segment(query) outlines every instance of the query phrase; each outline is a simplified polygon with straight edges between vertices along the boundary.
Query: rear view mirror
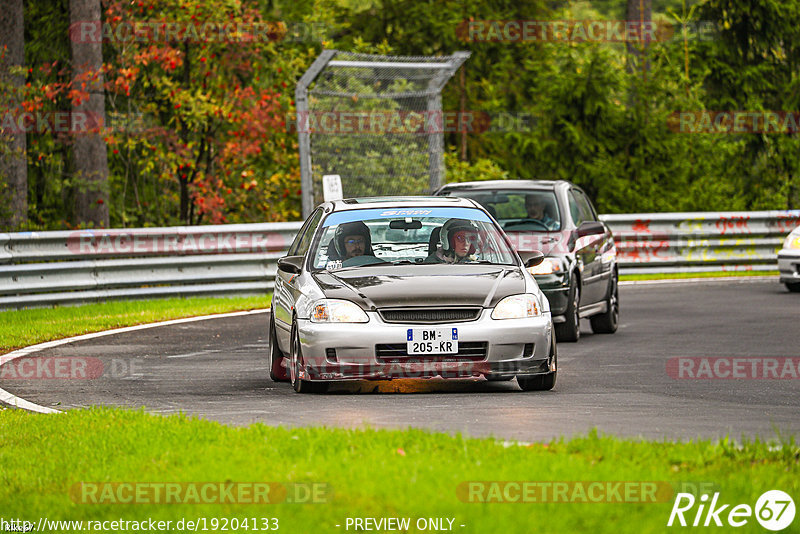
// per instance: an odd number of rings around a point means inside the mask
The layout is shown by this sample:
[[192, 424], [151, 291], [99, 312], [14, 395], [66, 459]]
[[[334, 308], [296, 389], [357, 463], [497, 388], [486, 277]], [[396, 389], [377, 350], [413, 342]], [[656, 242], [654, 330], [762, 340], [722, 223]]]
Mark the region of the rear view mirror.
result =
[[599, 222], [590, 221], [586, 221], [579, 226], [576, 231], [577, 233], [577, 237], [582, 237], [592, 235], [604, 234], [606, 230], [604, 225]]
[[299, 274], [301, 271], [304, 258], [303, 256], [286, 256], [278, 259], [277, 266], [279, 270], [292, 274]]
[[404, 220], [394, 220], [390, 221], [389, 225], [390, 229], [400, 229], [405, 231], [410, 230], [422, 229], [422, 222], [419, 220], [411, 220], [409, 217]]
[[523, 262], [524, 266], [527, 268], [533, 267], [540, 264], [544, 259], [544, 255], [541, 251], [535, 250], [537, 251], [523, 252], [518, 253]]

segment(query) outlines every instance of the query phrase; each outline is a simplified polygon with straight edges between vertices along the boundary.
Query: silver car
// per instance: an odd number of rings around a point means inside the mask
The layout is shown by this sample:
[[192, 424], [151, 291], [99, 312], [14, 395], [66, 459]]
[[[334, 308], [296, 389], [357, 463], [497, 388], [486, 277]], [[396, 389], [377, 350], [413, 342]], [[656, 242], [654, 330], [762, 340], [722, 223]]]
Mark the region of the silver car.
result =
[[270, 343], [270, 377], [276, 381], [290, 381], [296, 392], [323, 392], [332, 381], [438, 377], [449, 378], [484, 377], [489, 380], [516, 380], [523, 390], [552, 390], [557, 377], [557, 354], [549, 303], [526, 268], [539, 264], [544, 256], [538, 252], [515, 254], [508, 239], [482, 206], [471, 200], [441, 197], [413, 197], [385, 199], [349, 199], [322, 204], [309, 216], [284, 258], [279, 259], [269, 327]]
[[800, 292], [800, 226], [798, 226], [785, 238], [782, 249], [778, 252], [778, 266], [780, 274], [780, 282], [785, 284], [789, 291], [796, 292]]

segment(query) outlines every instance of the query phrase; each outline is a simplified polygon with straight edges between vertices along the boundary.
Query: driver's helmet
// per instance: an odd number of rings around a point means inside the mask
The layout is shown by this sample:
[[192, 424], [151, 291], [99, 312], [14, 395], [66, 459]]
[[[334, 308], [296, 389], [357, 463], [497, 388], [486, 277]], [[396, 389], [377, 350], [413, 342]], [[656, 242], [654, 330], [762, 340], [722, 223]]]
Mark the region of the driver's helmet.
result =
[[[443, 251], [449, 253], [454, 251], [454, 244], [453, 240], [456, 232], [464, 230], [471, 232], [477, 235], [479, 230], [475, 222], [464, 219], [454, 218], [449, 220], [441, 227], [439, 243]], [[475, 244], [473, 243], [468, 254], [471, 254], [475, 252]]]
[[338, 226], [335, 232], [334, 241], [336, 252], [339, 258], [346, 258], [346, 250], [344, 241], [346, 236], [356, 235], [363, 236], [365, 240], [364, 254], [374, 256], [374, 252], [371, 245], [371, 235], [367, 225], [360, 221], [343, 223]]

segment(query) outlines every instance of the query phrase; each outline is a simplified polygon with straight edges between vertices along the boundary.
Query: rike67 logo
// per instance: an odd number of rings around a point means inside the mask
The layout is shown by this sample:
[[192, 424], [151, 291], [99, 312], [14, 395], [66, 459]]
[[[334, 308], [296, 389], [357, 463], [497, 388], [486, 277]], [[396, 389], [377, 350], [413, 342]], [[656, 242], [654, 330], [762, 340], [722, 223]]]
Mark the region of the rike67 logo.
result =
[[667, 526], [722, 526], [741, 527], [747, 524], [754, 515], [758, 523], [763, 527], [772, 531], [780, 531], [785, 529], [793, 522], [796, 510], [794, 502], [788, 494], [779, 490], [771, 490], [762, 494], [756, 502], [754, 508], [747, 504], [741, 504], [733, 505], [720, 502], [720, 492], [715, 492], [710, 502], [708, 494], [701, 495], [699, 500], [691, 493], [677, 493], [668, 521]]

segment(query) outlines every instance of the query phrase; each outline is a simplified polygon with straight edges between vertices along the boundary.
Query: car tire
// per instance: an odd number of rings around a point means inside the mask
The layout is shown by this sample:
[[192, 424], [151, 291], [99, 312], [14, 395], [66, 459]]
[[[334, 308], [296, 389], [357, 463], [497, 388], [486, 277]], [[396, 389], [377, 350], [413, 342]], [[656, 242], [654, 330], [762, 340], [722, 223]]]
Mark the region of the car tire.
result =
[[612, 334], [616, 332], [618, 328], [619, 316], [619, 303], [618, 276], [616, 271], [611, 278], [611, 286], [609, 289], [609, 294], [607, 300], [607, 311], [601, 314], [596, 315], [590, 318], [591, 327], [593, 332], [597, 334]]
[[557, 341], [576, 342], [580, 339], [580, 322], [579, 315], [580, 289], [577, 278], [573, 273], [570, 277], [570, 296], [568, 305], [565, 314], [565, 322], [561, 323], [557, 323], [554, 325]]
[[789, 292], [800, 292], [800, 283], [793, 283], [787, 282], [785, 284]]
[[293, 322], [291, 334], [291, 351], [289, 369], [289, 376], [292, 387], [298, 393], [323, 393], [327, 391], [328, 385], [326, 382], [313, 382], [300, 379], [299, 374], [302, 358], [302, 354], [297, 325]]
[[284, 363], [285, 356], [278, 346], [273, 314], [271, 314], [269, 329], [269, 341], [270, 345], [269, 354], [269, 362], [270, 368], [269, 375], [271, 380], [275, 382], [289, 382], [289, 378], [287, 373], [287, 369]]
[[556, 384], [558, 368], [557, 367], [557, 355], [556, 340], [553, 338], [551, 349], [552, 360], [555, 364], [555, 370], [545, 374], [526, 377], [517, 376], [517, 381], [520, 388], [524, 391], [543, 391], [552, 390]]

